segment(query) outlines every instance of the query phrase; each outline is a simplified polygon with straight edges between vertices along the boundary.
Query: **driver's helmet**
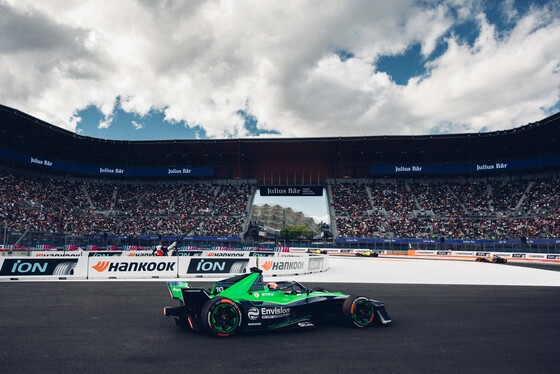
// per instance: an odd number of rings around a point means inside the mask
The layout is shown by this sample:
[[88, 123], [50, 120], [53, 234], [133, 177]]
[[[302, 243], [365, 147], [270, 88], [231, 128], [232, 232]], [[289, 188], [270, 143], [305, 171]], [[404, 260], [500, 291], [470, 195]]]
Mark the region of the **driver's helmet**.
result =
[[270, 289], [268, 290], [277, 290], [278, 288], [278, 284], [274, 282], [270, 282], [266, 284], [268, 285], [266, 286]]

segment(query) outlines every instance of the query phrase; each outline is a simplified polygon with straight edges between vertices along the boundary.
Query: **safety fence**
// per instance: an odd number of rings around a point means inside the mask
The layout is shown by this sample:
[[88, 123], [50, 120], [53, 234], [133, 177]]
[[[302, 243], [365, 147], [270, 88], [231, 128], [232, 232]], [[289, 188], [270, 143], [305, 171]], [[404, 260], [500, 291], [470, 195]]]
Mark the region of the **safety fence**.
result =
[[46, 252], [33, 252], [31, 256], [12, 256], [0, 257], [0, 280], [21, 280], [42, 279], [47, 280], [84, 279], [117, 279], [184, 278], [225, 277], [248, 273], [252, 267], [259, 267], [265, 276], [299, 275], [326, 271], [329, 267], [329, 258], [325, 255], [280, 253], [201, 251], [178, 252], [176, 256], [152, 256], [150, 251], [117, 251], [91, 252], [87, 251], [71, 252]]

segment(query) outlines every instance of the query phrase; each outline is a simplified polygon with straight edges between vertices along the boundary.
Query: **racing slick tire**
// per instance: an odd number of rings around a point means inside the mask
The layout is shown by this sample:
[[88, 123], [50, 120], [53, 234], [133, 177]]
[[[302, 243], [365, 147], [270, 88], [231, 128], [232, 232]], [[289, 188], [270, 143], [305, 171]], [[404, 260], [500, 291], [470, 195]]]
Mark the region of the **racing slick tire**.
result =
[[77, 265], [77, 261], [75, 262], [67, 262], [59, 263], [55, 268], [53, 271], [53, 275], [59, 275], [57, 276], [66, 275], [73, 275], [74, 273], [74, 269]]
[[201, 316], [203, 328], [212, 335], [221, 337], [225, 337], [233, 335], [239, 331], [242, 321], [242, 313], [240, 307], [235, 302], [228, 298], [222, 297], [216, 297], [207, 301], [203, 306]]
[[361, 296], [348, 296], [343, 305], [343, 316], [354, 326], [360, 328], [368, 327], [372, 325], [374, 320], [375, 314], [375, 310], [369, 299], [365, 297]]

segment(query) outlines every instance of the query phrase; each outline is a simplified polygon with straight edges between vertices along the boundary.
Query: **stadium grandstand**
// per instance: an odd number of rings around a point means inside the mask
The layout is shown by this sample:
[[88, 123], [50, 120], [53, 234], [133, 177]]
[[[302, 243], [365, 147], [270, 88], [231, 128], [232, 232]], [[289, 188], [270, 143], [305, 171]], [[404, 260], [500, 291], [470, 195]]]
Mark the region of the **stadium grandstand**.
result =
[[[287, 243], [291, 245], [353, 247], [358, 246], [379, 249], [402, 249], [412, 245], [421, 248], [490, 248], [494, 250], [560, 252], [560, 113], [514, 129], [495, 132], [412, 136], [382, 136], [275, 139], [249, 139], [146, 141], [117, 141], [92, 138], [70, 132], [8, 107], [0, 106], [0, 216], [4, 246], [42, 247], [95, 246], [151, 246], [160, 241], [177, 241], [185, 246], [215, 246], [236, 247], [251, 246], [271, 239], [258, 234], [266, 225], [277, 246], [277, 234], [285, 223], [303, 223], [314, 230], [314, 238]], [[265, 189], [279, 195], [315, 196], [326, 193], [330, 222], [314, 224], [296, 212], [270, 206], [254, 207], [253, 202], [256, 193]]]

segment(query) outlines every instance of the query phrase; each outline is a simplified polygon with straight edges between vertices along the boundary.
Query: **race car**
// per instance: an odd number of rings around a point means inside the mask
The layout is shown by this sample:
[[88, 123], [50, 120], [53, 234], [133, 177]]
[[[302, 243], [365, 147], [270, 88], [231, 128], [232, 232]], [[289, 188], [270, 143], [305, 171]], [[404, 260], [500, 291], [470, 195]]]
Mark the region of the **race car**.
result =
[[369, 250], [365, 250], [367, 251], [357, 252], [356, 251], [355, 256], [362, 257], [378, 257], [379, 255], [377, 251]]
[[310, 248], [305, 252], [312, 254], [326, 254], [329, 253], [325, 250], [323, 250], [316, 248], [314, 249]]
[[483, 256], [475, 258], [477, 262], [481, 262], [498, 263], [507, 263], [507, 259], [504, 258], [497, 255], [494, 255], [490, 257]]
[[228, 337], [243, 331], [263, 331], [293, 328], [308, 329], [328, 318], [341, 318], [357, 328], [365, 328], [375, 324], [387, 325], [392, 322], [382, 302], [362, 296], [353, 296], [338, 292], [332, 292], [322, 289], [312, 290], [295, 281], [276, 282], [276, 289], [263, 283], [262, 269], [252, 268], [250, 273], [236, 276], [215, 283], [209, 292], [202, 288], [191, 288], [187, 282], [167, 282], [168, 288], [172, 298], [179, 300], [180, 306], [164, 307], [164, 316], [174, 317], [177, 325], [196, 331], [204, 331], [219, 337]]

